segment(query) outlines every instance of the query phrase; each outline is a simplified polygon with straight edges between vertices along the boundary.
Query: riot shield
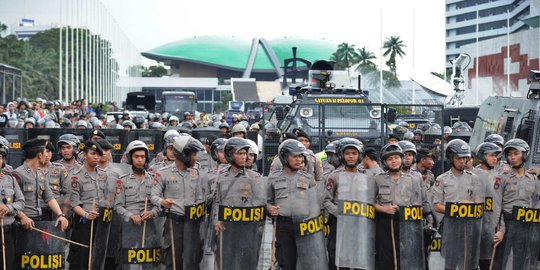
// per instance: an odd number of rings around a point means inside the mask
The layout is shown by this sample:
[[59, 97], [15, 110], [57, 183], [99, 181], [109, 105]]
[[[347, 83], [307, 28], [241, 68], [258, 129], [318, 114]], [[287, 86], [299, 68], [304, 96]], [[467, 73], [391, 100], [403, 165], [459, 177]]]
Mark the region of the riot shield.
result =
[[428, 263], [429, 269], [444, 269], [444, 260], [441, 255], [441, 251], [442, 241], [441, 236], [438, 232], [436, 234], [432, 241], [431, 240], [431, 244], [429, 247], [430, 254], [429, 255]]
[[[65, 269], [65, 249], [66, 243], [62, 241], [44, 234], [34, 231], [30, 231], [26, 230], [20, 226], [17, 226], [16, 231], [16, 253], [15, 251], [17, 269]], [[57, 236], [65, 238], [65, 232], [62, 232], [60, 228], [54, 226], [56, 221], [35, 221], [35, 228], [42, 230]]]
[[5, 163], [8, 164], [15, 168], [19, 167], [24, 161], [23, 155], [22, 146], [27, 140], [27, 129], [20, 129], [2, 128], [0, 131], [0, 135], [4, 137], [8, 140], [10, 149], [9, 154]]
[[99, 218], [94, 220], [92, 249], [92, 260], [91, 269], [104, 269], [105, 261], [107, 253], [108, 242], [111, 225], [113, 214], [113, 210], [109, 208], [99, 208]]
[[201, 224], [203, 223], [206, 212], [206, 203], [204, 202], [195, 205], [185, 206], [184, 232], [183, 239], [183, 269], [197, 269], [202, 259], [203, 251], [202, 253], [203, 244], [203, 240], [201, 232]]
[[480, 252], [480, 260], [490, 260], [492, 255], [493, 247], [493, 236], [496, 232], [496, 226], [498, 222], [498, 217], [494, 214], [493, 209], [493, 199], [492, 195], [494, 192], [493, 188], [494, 186], [494, 178], [490, 175], [486, 174], [484, 178], [486, 182], [486, 192], [482, 230]]
[[221, 135], [221, 130], [215, 127], [202, 127], [200, 128], [196, 128], [192, 130], [192, 136], [196, 139], [198, 139], [203, 145], [210, 136], [211, 135], [217, 137], [215, 138], [219, 138]]
[[[130, 221], [128, 222], [122, 221], [122, 237], [121, 243], [122, 247], [120, 256], [122, 267], [122, 269], [128, 270], [129, 269], [138, 270], [141, 266], [145, 269], [161, 269], [160, 263], [162, 242], [163, 226], [166, 219], [162, 217], [157, 217], [146, 221], [146, 225], [142, 224], [139, 226]], [[143, 236], [144, 238], [144, 246], [143, 243]]]
[[504, 240], [502, 261], [497, 257], [494, 269], [510, 269], [514, 270], [531, 269], [536, 269], [536, 263], [540, 249], [540, 209], [528, 208], [523, 208], [514, 206], [511, 217], [505, 217], [506, 231]]
[[129, 133], [128, 143], [136, 140], [140, 140], [144, 142], [147, 146], [149, 151], [150, 160], [152, 160], [162, 148], [163, 146], [162, 130], [140, 129], [135, 130], [131, 130]]
[[400, 250], [400, 269], [424, 269], [424, 245], [423, 214], [422, 207], [420, 206], [405, 207], [401, 206], [399, 210], [399, 238], [400, 242], [399, 246]]
[[345, 172], [339, 173], [339, 183], [337, 193], [337, 198], [338, 210], [336, 232], [336, 266], [346, 268], [374, 269], [375, 265], [375, 215], [374, 200], [373, 191], [370, 190], [367, 175], [363, 174], [357, 174], [351, 175]]
[[484, 203], [453, 203], [447, 202], [445, 210], [445, 216], [443, 222], [442, 246], [441, 253], [445, 261], [445, 269], [455, 269], [459, 267], [461, 269], [476, 269], [478, 266], [480, 250], [480, 240], [482, 224], [482, 220]]
[[258, 263], [260, 247], [262, 242], [262, 237], [264, 233], [265, 211], [265, 205], [254, 207], [238, 207], [219, 205], [219, 220], [223, 222], [225, 229], [219, 237], [221, 252], [223, 258], [219, 258], [219, 254], [215, 254], [218, 256], [218, 260], [223, 266], [217, 269], [256, 269]]
[[220, 251], [218, 255], [223, 255], [219, 258], [220, 269], [256, 269], [258, 262], [260, 249], [264, 232], [266, 198], [265, 186], [261, 179], [255, 180], [250, 179], [244, 175], [231, 181], [227, 179], [220, 183], [222, 187], [228, 187], [228, 189], [217, 191], [224, 194], [219, 206], [218, 214], [218, 218], [226, 229], [219, 234], [220, 247]]
[[126, 148], [128, 144], [128, 131], [124, 130], [114, 129], [100, 129], [105, 135], [107, 140], [113, 145], [113, 149], [112, 156], [114, 162], [118, 163], [120, 162]]
[[297, 191], [289, 194], [287, 205], [280, 205], [282, 211], [285, 207], [290, 208], [287, 210], [292, 218], [295, 236], [297, 253], [297, 262], [296, 269], [301, 270], [306, 269], [319, 269], [324, 270], [328, 269], [328, 262], [326, 254], [326, 248], [324, 244], [324, 217], [320, 215], [320, 204], [318, 188], [314, 187]]

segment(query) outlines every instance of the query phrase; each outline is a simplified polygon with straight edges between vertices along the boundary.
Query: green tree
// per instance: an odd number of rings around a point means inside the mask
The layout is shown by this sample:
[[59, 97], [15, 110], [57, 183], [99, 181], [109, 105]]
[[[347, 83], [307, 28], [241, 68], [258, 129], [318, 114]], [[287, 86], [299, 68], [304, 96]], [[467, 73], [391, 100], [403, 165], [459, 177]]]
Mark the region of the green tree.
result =
[[397, 77], [396, 57], [398, 56], [402, 58], [402, 57], [406, 55], [402, 48], [406, 47], [406, 46], [401, 39], [400, 36], [392, 36], [388, 38], [387, 38], [383, 45], [383, 48], [387, 50], [383, 53], [383, 56], [388, 56], [388, 61], [387, 59], [386, 64], [395, 77], [396, 75]]
[[221, 103], [214, 103], [214, 111], [217, 112], [223, 112], [227, 110], [229, 105], [229, 101], [232, 101], [232, 93], [230, 92], [224, 92], [221, 97]]
[[141, 74], [142, 74], [142, 77], [162, 77], [168, 74], [168, 72], [166, 68], [164, 66], [160, 65], [153, 65], [149, 67], [143, 67]]
[[[19, 68], [23, 71], [23, 97], [32, 99], [38, 97], [43, 97], [49, 99], [57, 99], [59, 84], [58, 80], [59, 70], [59, 29], [57, 28], [41, 32], [32, 37], [29, 41], [18, 40], [13, 34], [5, 37], [0, 37], [0, 62]], [[102, 54], [104, 58], [109, 60], [113, 68], [112, 74], [118, 74], [118, 65], [116, 61], [112, 56], [112, 51], [110, 42], [96, 35], [92, 35], [88, 30], [80, 29], [78, 37], [81, 41], [78, 47], [73, 47], [76, 50], [82, 51], [87, 42], [81, 42], [90, 38], [100, 45], [102, 49], [98, 52]], [[78, 74], [74, 75], [80, 79], [83, 78], [83, 74], [87, 74], [87, 62], [91, 60], [86, 58], [86, 53], [80, 53], [82, 68], [78, 69]], [[72, 62], [74, 55], [70, 54], [66, 64], [65, 53], [62, 60], [62, 67], [65, 71], [66, 66]], [[97, 82], [100, 76], [105, 75], [101, 73], [89, 77], [90, 82]], [[71, 77], [68, 77], [68, 85], [71, 85]], [[63, 32], [71, 31], [72, 27], [67, 30], [65, 28]], [[82, 84], [83, 91], [87, 91]], [[68, 87], [64, 83], [64, 87]]]
[[358, 53], [356, 52], [355, 45], [351, 45], [345, 42], [338, 45], [338, 49], [332, 54], [331, 59], [332, 60], [336, 62], [334, 69], [339, 70], [343, 70], [349, 68], [353, 65], [357, 63], [358, 59]]
[[355, 69], [361, 73], [368, 73], [372, 71], [376, 70], [376, 65], [372, 60], [376, 59], [376, 56], [371, 52], [366, 49], [366, 47], [363, 47], [357, 50], [357, 52], [358, 56], [356, 60], [357, 63], [359, 63], [358, 67]]
[[1, 38], [2, 33], [7, 30], [7, 25], [3, 24], [0, 20], [0, 36]]

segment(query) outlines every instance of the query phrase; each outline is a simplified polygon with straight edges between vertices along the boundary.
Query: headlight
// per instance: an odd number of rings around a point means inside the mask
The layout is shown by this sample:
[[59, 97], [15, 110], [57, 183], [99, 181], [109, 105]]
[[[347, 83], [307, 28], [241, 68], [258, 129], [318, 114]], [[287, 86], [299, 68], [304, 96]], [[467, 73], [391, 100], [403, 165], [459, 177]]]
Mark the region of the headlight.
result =
[[377, 119], [381, 117], [381, 109], [379, 108], [372, 108], [374, 109], [370, 110], [370, 116], [371, 118], [375, 118]]

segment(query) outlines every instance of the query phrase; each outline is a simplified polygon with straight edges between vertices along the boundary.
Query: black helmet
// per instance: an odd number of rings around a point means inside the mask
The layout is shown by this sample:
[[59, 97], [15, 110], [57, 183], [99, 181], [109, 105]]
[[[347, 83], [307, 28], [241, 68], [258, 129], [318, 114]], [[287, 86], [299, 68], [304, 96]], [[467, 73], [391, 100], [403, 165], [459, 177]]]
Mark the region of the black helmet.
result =
[[395, 144], [387, 144], [381, 149], [380, 158], [380, 159], [383, 165], [386, 166], [386, 159], [391, 156], [394, 155], [399, 155], [402, 159], [404, 156], [403, 151], [399, 145]]
[[340, 141], [340, 146], [338, 151], [337, 152], [338, 157], [340, 162], [344, 164], [345, 164], [345, 162], [344, 153], [345, 149], [353, 147], [354, 148], [359, 151], [359, 158], [357, 162], [358, 165], [361, 161], [360, 155], [362, 154], [364, 146], [362, 142], [357, 139], [348, 137], [346, 138], [342, 138]]
[[142, 128], [143, 124], [144, 126], [145, 121], [144, 117], [139, 115], [133, 118], [133, 122], [136, 126], [138, 128]]
[[338, 141], [334, 141], [329, 143], [328, 143], [325, 148], [324, 151], [327, 153], [332, 153], [337, 154], [337, 145]]
[[491, 142], [496, 144], [500, 147], [502, 148], [504, 145], [504, 139], [501, 135], [494, 133], [496, 134], [492, 134], [488, 135], [485, 139], [484, 142]]
[[132, 155], [134, 151], [139, 150], [144, 150], [145, 152], [145, 163], [149, 163], [149, 151], [147, 145], [143, 142], [139, 140], [135, 140], [128, 144], [125, 152], [127, 153], [126, 158], [127, 158], [127, 162], [129, 165], [133, 165]]
[[471, 149], [469, 145], [464, 141], [460, 139], [453, 139], [447, 144], [445, 152], [446, 159], [450, 162], [452, 162], [454, 154], [455, 155], [459, 157], [471, 157]]
[[404, 141], [399, 141], [398, 144], [402, 150], [403, 153], [408, 152], [413, 152], [413, 156], [416, 156], [417, 152], [415, 144], [409, 141], [403, 140]]
[[297, 140], [292, 139], [289, 139], [285, 140], [279, 145], [278, 150], [278, 156], [281, 162], [284, 166], [288, 166], [288, 156], [291, 155], [295, 156], [298, 155], [302, 155], [306, 156], [308, 152], [307, 151], [307, 150], [303, 144]]
[[516, 149], [522, 152], [523, 154], [523, 161], [525, 162], [527, 159], [530, 152], [530, 148], [528, 144], [528, 143], [521, 139], [515, 138], [517, 139], [512, 139], [508, 141], [504, 144], [504, 146], [503, 150], [505, 158], [507, 158], [508, 151], [511, 149]]
[[296, 129], [293, 129], [292, 133], [296, 135], [298, 137], [302, 137], [307, 138], [310, 143], [311, 141], [311, 139], [309, 135], [303, 130], [299, 128], [294, 128]]
[[250, 145], [248, 141], [244, 139], [236, 137], [231, 137], [233, 138], [228, 139], [225, 144], [224, 147], [224, 154], [225, 158], [229, 164], [233, 164], [234, 162], [234, 154], [243, 149], [247, 151], [250, 147]]
[[417, 129], [415, 130], [414, 131], [414, 135], [417, 135], [418, 134], [423, 136], [424, 134], [424, 133], [421, 129]]
[[482, 143], [477, 147], [476, 156], [483, 164], [487, 165], [485, 157], [486, 154], [494, 153], [498, 154], [502, 152], [502, 148], [500, 147], [496, 144], [492, 142], [485, 142], [483, 143]]
[[281, 142], [286, 141], [284, 140], [291, 139], [298, 140], [298, 137], [293, 133], [288, 132], [286, 133], [282, 133], [280, 139]]
[[229, 125], [225, 122], [223, 124], [222, 122], [219, 126], [219, 129], [226, 128], [226, 129], [230, 129]]
[[224, 146], [227, 141], [227, 139], [223, 138], [218, 138], [212, 142], [210, 148], [210, 152], [211, 156], [214, 161], [218, 162], [218, 151], [224, 149]]
[[200, 141], [188, 135], [178, 136], [174, 137], [173, 144], [173, 153], [176, 158], [187, 166], [190, 166], [192, 153], [193, 155], [200, 151], [204, 151], [204, 147]]

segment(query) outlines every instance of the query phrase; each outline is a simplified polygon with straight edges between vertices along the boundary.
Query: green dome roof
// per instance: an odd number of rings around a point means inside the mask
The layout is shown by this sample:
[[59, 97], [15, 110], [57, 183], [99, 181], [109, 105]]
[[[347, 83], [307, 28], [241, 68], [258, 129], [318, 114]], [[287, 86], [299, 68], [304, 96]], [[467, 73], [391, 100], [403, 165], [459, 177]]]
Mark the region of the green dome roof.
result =
[[[166, 60], [178, 60], [198, 63], [236, 70], [243, 70], [247, 64], [252, 42], [251, 40], [234, 37], [224, 36], [201, 36], [172, 42], [143, 53], [144, 56], [152, 59], [161, 61]], [[297, 47], [297, 57], [306, 59], [312, 62], [316, 60], [328, 60], [332, 54], [337, 48], [338, 44], [324, 40], [285, 37], [285, 38], [269, 40], [268, 42], [275, 53], [281, 65], [283, 65], [283, 59], [292, 58], [292, 47]], [[253, 69], [256, 70], [275, 70], [263, 47], [259, 46]]]

